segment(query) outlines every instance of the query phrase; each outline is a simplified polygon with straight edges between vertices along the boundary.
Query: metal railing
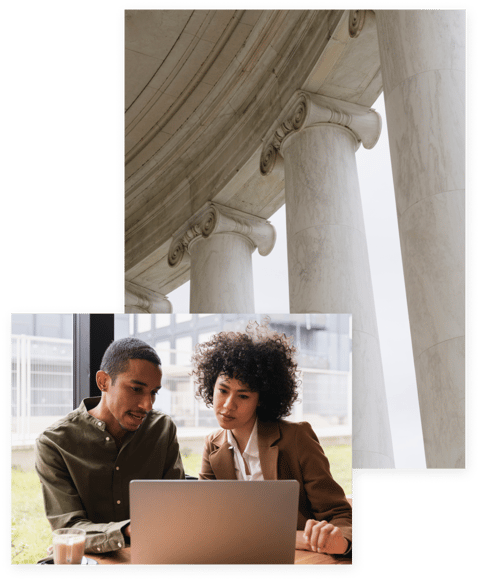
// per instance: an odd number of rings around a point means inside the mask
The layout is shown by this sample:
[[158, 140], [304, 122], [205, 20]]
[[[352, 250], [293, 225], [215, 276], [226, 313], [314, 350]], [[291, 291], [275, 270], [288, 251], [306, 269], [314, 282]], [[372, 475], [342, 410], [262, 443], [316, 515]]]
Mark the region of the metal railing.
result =
[[12, 335], [11, 400], [12, 432], [12, 445], [30, 445], [39, 433], [56, 419], [62, 417], [72, 410], [73, 394], [72, 388], [73, 368], [73, 343], [71, 339], [65, 339], [19, 335]]

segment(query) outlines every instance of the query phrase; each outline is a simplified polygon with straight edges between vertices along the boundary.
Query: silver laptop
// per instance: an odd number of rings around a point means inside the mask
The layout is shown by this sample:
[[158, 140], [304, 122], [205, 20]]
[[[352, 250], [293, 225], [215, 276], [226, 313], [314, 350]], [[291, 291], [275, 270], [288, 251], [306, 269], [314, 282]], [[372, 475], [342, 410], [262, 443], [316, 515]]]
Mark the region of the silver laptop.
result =
[[131, 558], [132, 564], [294, 564], [299, 491], [299, 484], [296, 480], [258, 481], [133, 480], [130, 484]]

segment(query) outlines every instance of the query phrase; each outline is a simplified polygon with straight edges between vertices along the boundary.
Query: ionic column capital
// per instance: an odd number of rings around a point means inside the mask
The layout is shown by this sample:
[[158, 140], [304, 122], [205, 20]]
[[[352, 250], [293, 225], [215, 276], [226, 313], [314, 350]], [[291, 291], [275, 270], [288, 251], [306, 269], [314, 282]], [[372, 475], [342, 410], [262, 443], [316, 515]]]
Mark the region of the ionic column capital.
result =
[[130, 282], [125, 282], [125, 312], [134, 313], [172, 313], [172, 305], [165, 295], [150, 290]]
[[350, 131], [356, 140], [358, 145], [362, 143], [367, 150], [373, 148], [379, 139], [381, 131], [381, 117], [376, 111], [370, 108], [336, 99], [302, 91], [297, 91], [287, 104], [279, 118], [281, 121], [271, 128], [262, 151], [260, 162], [260, 170], [263, 176], [269, 175], [272, 171], [279, 155], [283, 155], [283, 147], [289, 136], [306, 128], [329, 124], [337, 125]]
[[240, 235], [248, 239], [252, 245], [252, 252], [256, 247], [262, 256], [268, 255], [273, 248], [276, 240], [276, 232], [274, 226], [267, 220], [212, 202], [208, 202], [183, 226], [174, 234], [168, 255], [168, 262], [171, 267], [179, 265], [186, 252], [190, 251], [191, 246], [199, 237], [208, 238], [219, 233], [230, 233]]
[[352, 38], [357, 38], [360, 34], [364, 26], [367, 10], [349, 10], [349, 36]]

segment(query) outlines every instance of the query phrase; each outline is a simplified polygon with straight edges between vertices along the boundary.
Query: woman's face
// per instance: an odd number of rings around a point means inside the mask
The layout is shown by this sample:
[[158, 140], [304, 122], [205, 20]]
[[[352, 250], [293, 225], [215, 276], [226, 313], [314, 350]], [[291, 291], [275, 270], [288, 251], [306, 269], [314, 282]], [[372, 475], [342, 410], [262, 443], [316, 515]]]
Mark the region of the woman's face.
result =
[[213, 406], [216, 417], [221, 428], [233, 430], [252, 430], [256, 419], [256, 411], [259, 401], [259, 394], [250, 390], [248, 386], [238, 380], [223, 375], [219, 375], [214, 386], [213, 401]]

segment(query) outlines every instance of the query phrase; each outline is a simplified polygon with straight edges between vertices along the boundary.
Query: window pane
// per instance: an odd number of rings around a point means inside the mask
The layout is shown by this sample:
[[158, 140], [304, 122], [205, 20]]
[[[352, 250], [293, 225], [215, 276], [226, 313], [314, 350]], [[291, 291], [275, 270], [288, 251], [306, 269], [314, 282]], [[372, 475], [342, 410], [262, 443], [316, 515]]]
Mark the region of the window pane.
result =
[[152, 316], [148, 314], [140, 314], [138, 315], [137, 316], [137, 331], [141, 333], [141, 332], [145, 332], [150, 330], [151, 328], [151, 322]]
[[159, 356], [163, 366], [168, 365], [171, 363], [170, 357], [171, 349], [169, 341], [162, 341], [155, 344], [155, 349]]
[[191, 335], [186, 337], [181, 337], [176, 340], [176, 365], [189, 365], [191, 360], [192, 350], [192, 339]]
[[171, 315], [169, 314], [156, 314], [155, 317], [155, 324], [156, 328], [160, 328], [165, 327], [170, 325], [171, 321]]
[[188, 321], [192, 319], [192, 315], [190, 314], [177, 314], [175, 315], [176, 321], [177, 323]]
[[208, 342], [215, 333], [213, 332], [210, 332], [206, 333], [202, 333], [198, 335], [198, 343], [201, 343]]
[[13, 314], [12, 319], [11, 404], [12, 426], [12, 465], [18, 465], [33, 470], [33, 444], [37, 436], [53, 422], [69, 413], [73, 406], [73, 343], [72, 316], [64, 314], [41, 314], [17, 315]]

